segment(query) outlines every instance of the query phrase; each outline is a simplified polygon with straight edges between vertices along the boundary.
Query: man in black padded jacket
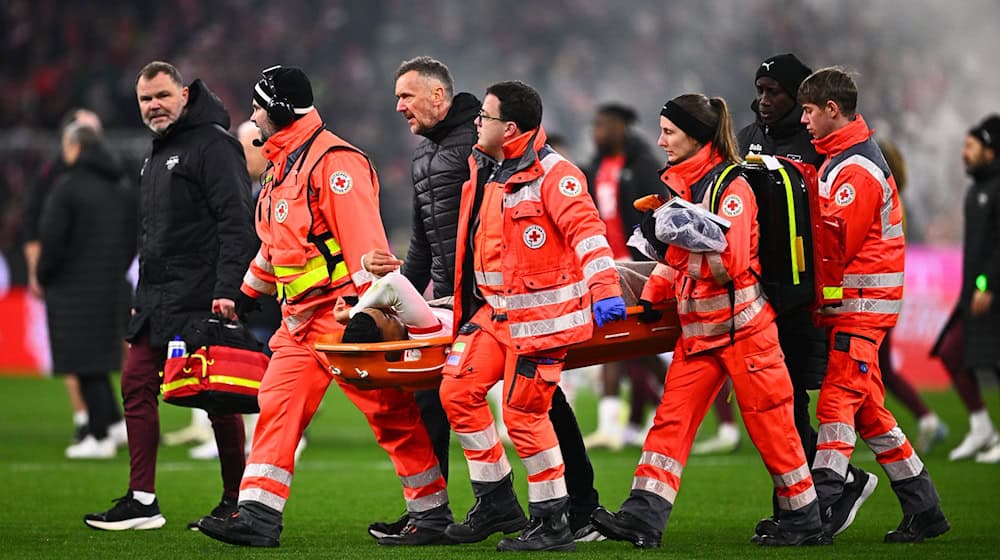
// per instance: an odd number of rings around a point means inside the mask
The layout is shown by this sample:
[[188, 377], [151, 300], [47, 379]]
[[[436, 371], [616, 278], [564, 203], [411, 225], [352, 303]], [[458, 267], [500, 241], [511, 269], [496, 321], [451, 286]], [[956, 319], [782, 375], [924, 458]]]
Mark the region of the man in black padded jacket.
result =
[[[433, 298], [440, 298], [454, 295], [455, 249], [461, 190], [470, 173], [468, 160], [478, 136], [474, 122], [482, 103], [470, 93], [454, 93], [453, 79], [446, 65], [433, 58], [421, 56], [402, 62], [396, 74], [397, 110], [406, 120], [412, 133], [424, 137], [415, 152], [411, 168], [414, 188], [412, 234], [405, 262], [397, 260], [394, 256], [377, 250], [365, 255], [364, 264], [368, 271], [380, 276], [402, 266], [401, 272], [422, 293], [433, 280]], [[575, 416], [561, 390], [556, 390], [550, 414], [566, 463], [566, 479], [571, 501], [571, 526], [577, 540], [593, 540], [601, 537], [589, 524], [589, 515], [598, 504], [598, 495], [593, 486], [594, 475]], [[416, 393], [416, 397], [425, 425], [434, 445], [443, 474], [447, 477], [450, 428], [436, 389]], [[377, 538], [398, 534], [406, 524], [406, 516], [393, 523], [372, 523], [368, 532]]]

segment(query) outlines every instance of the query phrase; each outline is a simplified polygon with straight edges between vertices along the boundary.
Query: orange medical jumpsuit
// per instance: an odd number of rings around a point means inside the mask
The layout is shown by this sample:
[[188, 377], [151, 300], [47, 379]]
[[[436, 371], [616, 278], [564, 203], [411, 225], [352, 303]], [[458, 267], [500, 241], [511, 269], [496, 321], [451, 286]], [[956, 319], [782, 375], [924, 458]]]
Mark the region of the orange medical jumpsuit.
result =
[[922, 462], [884, 404], [885, 392], [879, 368], [878, 350], [888, 330], [895, 325], [902, 306], [905, 246], [902, 223], [903, 215], [895, 182], [884, 158], [862, 116], [858, 116], [847, 125], [814, 142], [817, 152], [828, 156], [819, 170], [819, 189], [823, 214], [841, 219], [845, 225], [845, 267], [843, 305], [821, 309], [819, 323], [831, 327], [831, 349], [828, 368], [817, 404], [817, 415], [819, 423], [817, 451], [813, 469], [822, 508], [832, 505], [842, 494], [848, 462], [855, 445], [857, 429], [887, 474], [906, 514], [916, 514], [937, 505], [941, 500]]
[[[455, 321], [458, 336], [447, 359], [440, 391], [442, 404], [466, 455], [475, 496], [486, 495], [512, 471], [495, 427], [485, 393], [500, 380], [504, 381], [503, 417], [512, 441], [527, 470], [530, 514], [541, 518], [555, 513], [567, 503], [563, 458], [548, 413], [562, 371], [567, 346], [592, 337], [591, 301], [621, 295], [619, 280], [605, 232], [580, 170], [547, 146], [545, 132], [539, 127], [510, 140], [503, 146], [504, 162], [494, 162], [477, 149], [470, 158], [471, 178], [463, 187], [456, 248]], [[484, 158], [486, 166], [495, 166], [491, 176], [485, 178], [476, 158]]]
[[389, 454], [402, 483], [407, 508], [413, 521], [440, 524], [450, 520], [445, 483], [412, 394], [395, 389], [363, 391], [341, 381], [323, 354], [313, 349], [317, 336], [344, 329], [334, 318], [333, 307], [338, 297], [356, 296], [367, 288], [373, 278], [361, 267], [361, 256], [373, 248], [388, 248], [378, 209], [378, 179], [365, 154], [323, 128], [319, 114], [315, 110], [282, 129], [267, 140], [262, 151], [270, 162], [255, 214], [257, 230], [263, 244], [244, 277], [243, 292], [253, 297], [275, 294], [282, 303], [283, 323], [269, 342], [274, 353], [262, 382], [258, 398], [261, 410], [239, 495], [241, 516], [254, 518], [264, 526], [280, 533], [281, 513], [289, 496], [296, 444], [320, 403], [331, 380], [336, 380], [349, 399], [363, 412], [378, 442]]
[[[804, 452], [794, 427], [791, 384], [777, 336], [774, 313], [759, 285], [757, 205], [752, 189], [741, 176], [727, 186], [718, 213], [732, 224], [726, 235], [728, 246], [722, 253], [692, 253], [675, 245], [668, 248], [664, 264], [658, 265], [643, 293], [643, 300], [660, 301], [676, 295], [682, 334], [666, 377], [664, 392], [634, 475], [631, 493], [621, 507], [657, 529], [666, 525], [677, 495], [681, 474], [700, 423], [727, 376], [732, 380], [737, 400], [747, 430], [774, 481], [781, 523], [790, 530], [817, 530], [821, 523], [815, 492]], [[662, 179], [673, 194], [706, 207], [711, 187], [726, 165], [709, 142], [690, 158], [667, 169]]]

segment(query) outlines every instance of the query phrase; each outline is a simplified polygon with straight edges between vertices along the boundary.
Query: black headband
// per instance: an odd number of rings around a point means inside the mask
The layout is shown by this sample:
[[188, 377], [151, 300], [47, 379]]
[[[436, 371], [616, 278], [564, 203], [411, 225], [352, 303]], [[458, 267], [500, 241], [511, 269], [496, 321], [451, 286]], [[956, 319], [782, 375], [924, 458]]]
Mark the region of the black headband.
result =
[[700, 121], [694, 117], [675, 102], [671, 100], [666, 103], [662, 109], [660, 114], [668, 119], [675, 124], [687, 134], [702, 143], [706, 143], [711, 140], [715, 132], [715, 128]]

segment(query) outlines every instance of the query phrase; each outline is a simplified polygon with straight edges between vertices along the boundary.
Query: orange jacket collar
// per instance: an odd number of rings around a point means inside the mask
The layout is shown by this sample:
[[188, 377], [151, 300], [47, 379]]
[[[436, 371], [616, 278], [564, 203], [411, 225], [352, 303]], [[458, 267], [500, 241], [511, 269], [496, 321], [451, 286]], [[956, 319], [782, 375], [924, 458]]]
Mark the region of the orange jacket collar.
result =
[[856, 118], [841, 128], [821, 138], [812, 141], [816, 149], [817, 153], [832, 156], [841, 153], [849, 147], [864, 141], [871, 137], [873, 133], [868, 127], [864, 119], [861, 114], [857, 114]]
[[690, 186], [694, 184], [712, 169], [723, 161], [711, 142], [708, 142], [692, 156], [683, 162], [667, 167], [661, 177], [662, 182], [667, 185], [670, 189], [686, 200], [690, 200]]
[[[539, 150], [546, 142], [546, 135], [542, 127], [536, 129], [532, 129], [512, 138], [503, 144], [502, 148], [504, 159], [514, 159], [523, 156], [534, 138], [533, 151]], [[537, 136], [534, 136], [537, 132]]]
[[281, 154], [291, 152], [303, 145], [323, 124], [322, 120], [317, 110], [315, 109], [278, 131], [267, 140], [262, 148], [264, 156], [271, 161], [277, 161], [281, 159]]

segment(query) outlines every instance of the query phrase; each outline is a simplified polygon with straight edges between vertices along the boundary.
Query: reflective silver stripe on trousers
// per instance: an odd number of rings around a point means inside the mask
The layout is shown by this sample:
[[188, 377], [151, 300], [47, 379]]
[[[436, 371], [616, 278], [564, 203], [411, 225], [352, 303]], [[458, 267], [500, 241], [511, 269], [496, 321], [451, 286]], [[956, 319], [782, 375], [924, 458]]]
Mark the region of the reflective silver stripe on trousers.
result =
[[814, 487], [811, 486], [799, 494], [790, 497], [780, 496], [776, 496], [779, 509], [787, 511], [795, 511], [811, 504], [818, 498]]
[[855, 429], [852, 425], [845, 423], [835, 422], [833, 423], [826, 423], [820, 424], [818, 429], [817, 444], [833, 442], [842, 442], [852, 447], [855, 446], [857, 437]]
[[604, 235], [596, 235], [584, 239], [577, 244], [575, 248], [575, 251], [578, 257], [582, 260], [587, 253], [599, 248], [610, 248], [609, 243]]
[[664, 499], [671, 504], [675, 503], [677, 491], [667, 483], [654, 478], [637, 476], [633, 478], [632, 490], [640, 490], [652, 493], [657, 495]]
[[730, 325], [734, 323], [735, 330], [738, 330], [750, 322], [763, 308], [767, 300], [762, 295], [732, 318], [719, 323], [715, 323], [705, 322], [682, 325], [682, 335], [687, 338], [699, 336], [717, 336], [730, 333]]
[[790, 487], [804, 480], [811, 475], [808, 465], [804, 463], [803, 465], [789, 472], [778, 475], [772, 475], [772, 478], [776, 487]]
[[844, 299], [841, 306], [837, 307], [827, 307], [823, 308], [825, 312], [837, 314], [852, 313], [897, 314], [901, 312], [903, 301], [898, 300], [864, 299]]
[[643, 451], [640, 457], [639, 465], [649, 465], [672, 474], [680, 478], [684, 467], [675, 459], [659, 453], [650, 451]]
[[402, 486], [409, 488], [418, 489], [428, 485], [443, 477], [438, 464], [433, 467], [419, 474], [407, 476], [401, 476], [400, 479]]
[[587, 286], [585, 282], [581, 281], [563, 287], [524, 294], [513, 295], [505, 297], [506, 308], [510, 310], [524, 309], [561, 303], [582, 297], [587, 291]]
[[375, 277], [370, 273], [363, 269], [362, 269], [352, 274], [351, 278], [355, 285], [360, 286], [373, 281]]
[[897, 273], [863, 274], [845, 274], [843, 281], [843, 288], [893, 288], [902, 287], [904, 282], [904, 273], [899, 272]]
[[504, 281], [502, 272], [491, 272], [475, 271], [474, 274], [477, 284], [481, 286], [485, 285], [488, 286], [504, 286]]
[[286, 499], [266, 490], [258, 488], [248, 488], [240, 491], [238, 501], [239, 504], [249, 501], [256, 502], [262, 504], [280, 512], [283, 511], [286, 501]]
[[419, 513], [424, 512], [448, 504], [448, 498], [446, 490], [441, 490], [428, 495], [413, 499], [406, 499], [407, 511]]
[[284, 318], [284, 320], [289, 330], [294, 330], [300, 326], [309, 319], [316, 308], [310, 308], [299, 313], [290, 315]]
[[[730, 303], [729, 294], [722, 294], [702, 299], [695, 299], [691, 298], [679, 300], [677, 304], [679, 313], [690, 313], [695, 312], [706, 313], [730, 309]], [[755, 283], [751, 285], [735, 291], [735, 305], [737, 306], [748, 302], [761, 296], [762, 292], [759, 283]]]
[[840, 476], [845, 477], [849, 462], [848, 457], [836, 450], [825, 449], [823, 450], [818, 450], [814, 459], [813, 470], [824, 469], [832, 470]]
[[610, 257], [599, 257], [590, 261], [584, 266], [583, 271], [584, 280], [587, 281], [593, 276], [605, 270], [612, 269], [615, 267], [614, 260]]
[[258, 251], [254, 259], [255, 264], [264, 271], [269, 274], [274, 274], [273, 265], [267, 260], [263, 256], [258, 249]]
[[914, 477], [918, 475], [922, 472], [924, 465], [919, 457], [915, 453], [907, 459], [881, 465], [891, 480], [898, 481]]
[[511, 471], [511, 466], [505, 454], [496, 462], [491, 462], [467, 460], [470, 474], [470, 479], [475, 482], [496, 482], [505, 478]]
[[471, 451], [483, 451], [491, 449], [499, 442], [499, 436], [495, 425], [492, 424], [482, 431], [465, 433], [455, 432], [455, 433], [463, 449]]
[[565, 480], [562, 476], [558, 479], [538, 482], [528, 482], [528, 490], [529, 502], [536, 503], [565, 497], [568, 495]]
[[839, 174], [847, 165], [856, 165], [866, 170], [870, 176], [879, 183], [882, 191], [882, 204], [880, 210], [880, 215], [882, 234], [882, 239], [893, 239], [903, 236], [903, 229], [902, 224], [891, 224], [890, 219], [892, 208], [892, 189], [882, 170], [873, 162], [866, 157], [856, 154], [847, 158], [831, 170], [825, 181], [820, 180], [819, 187], [820, 195], [825, 198], [829, 198], [831, 189]]
[[292, 478], [292, 474], [288, 471], [282, 468], [273, 465], [265, 464], [248, 464], [245, 468], [243, 477], [260, 477], [270, 479], [286, 486], [290, 485]]
[[276, 292], [276, 284], [262, 280], [253, 274], [252, 270], [248, 269], [243, 278], [243, 282], [251, 288], [259, 293], [267, 295], [274, 295]]
[[588, 308], [582, 310], [551, 319], [547, 319], [527, 322], [515, 323], [510, 324], [511, 337], [515, 339], [553, 334], [591, 323], [591, 310]]
[[903, 445], [907, 440], [906, 436], [897, 425], [891, 430], [884, 434], [866, 439], [865, 440], [870, 449], [877, 455], [897, 448]]
[[525, 468], [529, 476], [538, 474], [545, 470], [563, 465], [563, 458], [560, 448], [557, 444], [556, 446], [522, 459]]
[[723, 264], [720, 253], [707, 253], [706, 257], [711, 273], [718, 284], [727, 284], [731, 279]]

